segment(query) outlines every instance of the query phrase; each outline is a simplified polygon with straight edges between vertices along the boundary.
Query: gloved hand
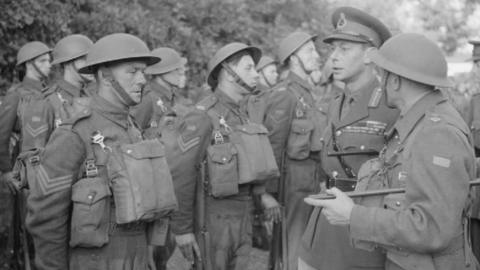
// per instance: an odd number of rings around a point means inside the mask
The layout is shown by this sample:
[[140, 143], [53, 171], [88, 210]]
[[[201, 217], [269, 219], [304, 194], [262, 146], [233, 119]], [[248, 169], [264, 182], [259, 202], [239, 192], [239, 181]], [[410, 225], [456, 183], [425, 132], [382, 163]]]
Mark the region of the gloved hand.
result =
[[186, 233], [188, 234], [177, 235], [175, 236], [175, 240], [177, 245], [185, 258], [193, 265], [195, 262], [195, 256], [200, 262], [201, 260], [201, 256], [200, 249], [193, 233]]

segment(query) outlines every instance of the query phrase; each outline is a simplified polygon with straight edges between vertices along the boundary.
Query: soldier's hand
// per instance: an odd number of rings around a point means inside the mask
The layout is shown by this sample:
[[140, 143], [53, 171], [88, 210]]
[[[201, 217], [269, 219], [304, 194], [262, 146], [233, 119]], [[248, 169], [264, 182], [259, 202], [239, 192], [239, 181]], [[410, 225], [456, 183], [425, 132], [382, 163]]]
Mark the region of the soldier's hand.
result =
[[156, 264], [155, 266], [154, 256], [155, 246], [149, 245], [148, 248], [147, 260], [148, 262], [148, 270], [156, 270]]
[[266, 219], [268, 220], [272, 220], [274, 222], [279, 222], [281, 219], [281, 207], [279, 203], [270, 194], [266, 193], [263, 193], [261, 197], [261, 203], [265, 210]]
[[201, 255], [200, 250], [194, 235], [193, 233], [188, 233], [186, 234], [180, 235], [176, 235], [175, 238], [176, 243], [185, 258], [193, 265], [195, 262], [195, 256], [200, 262], [201, 260]]
[[321, 211], [326, 217], [329, 222], [334, 225], [346, 225], [350, 224], [350, 217], [354, 204], [353, 200], [344, 193], [338, 189], [334, 187], [334, 188], [326, 190], [326, 193], [333, 195], [337, 198], [333, 199], [316, 199], [307, 197], [303, 200], [310, 205], [325, 208]]
[[9, 189], [12, 194], [16, 194], [20, 191], [21, 187], [20, 188], [20, 183], [14, 172], [10, 171], [10, 172], [3, 173], [0, 177], [0, 181], [4, 183]]

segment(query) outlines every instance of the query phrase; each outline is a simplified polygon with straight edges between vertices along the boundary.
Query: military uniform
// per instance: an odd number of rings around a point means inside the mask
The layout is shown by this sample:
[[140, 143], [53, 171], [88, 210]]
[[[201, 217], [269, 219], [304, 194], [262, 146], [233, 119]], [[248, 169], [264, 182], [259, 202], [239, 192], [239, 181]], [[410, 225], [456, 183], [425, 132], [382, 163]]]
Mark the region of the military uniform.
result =
[[161, 126], [165, 124], [165, 115], [173, 118], [178, 117], [180, 118], [186, 115], [194, 105], [190, 99], [179, 93], [180, 89], [169, 89], [151, 80], [146, 87], [144, 95], [142, 97], [142, 102], [138, 105], [132, 108], [132, 114], [140, 128], [145, 131], [145, 136], [150, 137], [155, 137], [155, 132], [161, 131]]
[[351, 215], [350, 234], [352, 238], [364, 241], [371, 241], [387, 251], [386, 269], [465, 269], [465, 256], [463, 216], [469, 190], [468, 181], [474, 177], [476, 168], [473, 155], [468, 128], [458, 113], [446, 100], [438, 90], [423, 97], [398, 120], [393, 129], [388, 135], [388, 144], [382, 161], [389, 165], [384, 168], [389, 187], [405, 187], [407, 192], [403, 195], [390, 195], [384, 198], [384, 208], [369, 208], [359, 205], [354, 207]]
[[[43, 87], [42, 82], [25, 77], [23, 81], [19, 85], [15, 87], [15, 90], [9, 92], [0, 106], [0, 131], [2, 135], [0, 143], [0, 171], [5, 172], [11, 171], [13, 166], [12, 159], [17, 157], [12, 155], [12, 150], [11, 138], [17, 138], [12, 141], [20, 142], [20, 139], [22, 126], [28, 127], [33, 125], [33, 121], [24, 121], [22, 122], [19, 116], [22, 113], [19, 109], [19, 105], [23, 99], [25, 103], [27, 103], [32, 100], [39, 100], [43, 98], [42, 91]], [[16, 155], [18, 152], [20, 145], [17, 145]], [[25, 144], [29, 144], [29, 142], [25, 142]]]
[[[69, 248], [70, 230], [70, 219], [72, 203], [72, 188], [78, 180], [86, 174], [85, 165], [89, 145], [84, 142], [91, 142], [91, 130], [98, 130], [104, 137], [105, 147], [111, 147], [115, 144], [128, 144], [143, 140], [140, 131], [134, 126], [126, 108], [117, 107], [97, 95], [92, 100], [91, 108], [68, 121], [55, 130], [40, 159], [40, 167], [42, 172], [35, 186], [30, 187], [31, 191], [28, 201], [27, 227], [33, 238], [37, 252], [36, 264], [39, 269], [147, 269], [147, 228], [155, 225], [145, 222], [137, 222], [118, 225], [115, 221], [115, 202], [109, 206], [111, 215], [104, 218], [106, 223], [100, 226], [108, 226], [108, 242], [98, 247], [77, 247]], [[99, 176], [108, 178], [108, 173], [105, 166], [109, 153], [99, 145], [93, 145], [93, 151], [99, 171]], [[162, 244], [159, 235], [159, 231], [154, 229], [149, 242], [153, 244]], [[96, 198], [101, 199], [108, 195], [98, 193]], [[69, 145], [68, 149], [63, 146]]]
[[89, 94], [82, 89], [75, 86], [65, 80], [61, 79], [51, 87], [43, 90], [42, 94], [44, 98], [35, 102], [30, 103], [28, 107], [24, 109], [23, 117], [27, 123], [22, 133], [22, 149], [26, 150], [34, 148], [44, 147], [48, 141], [53, 130], [66, 120], [88, 107], [89, 98]]
[[[393, 123], [397, 117], [399, 111], [390, 109], [386, 106], [385, 97], [375, 78], [351, 95], [342, 94], [333, 100], [328, 113], [330, 117], [327, 128], [323, 138], [324, 146], [322, 153], [322, 167], [330, 179], [325, 179], [329, 184], [343, 190], [353, 190], [356, 183], [354, 176], [358, 173], [360, 166], [366, 161], [378, 155], [385, 142], [383, 134]], [[334, 226], [329, 224], [324, 215], [321, 214], [321, 209], [316, 208], [310, 217], [307, 227], [303, 236], [300, 251], [300, 258], [306, 263], [316, 269], [349, 269], [353, 267], [382, 268], [384, 264], [384, 255], [380, 252], [368, 252], [351, 247], [347, 227]], [[350, 111], [341, 119], [342, 111], [342, 103], [352, 98]], [[355, 155], [333, 156], [331, 154], [351, 151]], [[352, 171], [348, 175], [346, 170]]]
[[[210, 255], [210, 259], [213, 269], [243, 269], [248, 265], [252, 242], [252, 213], [253, 207], [252, 194], [261, 194], [265, 192], [265, 188], [263, 184], [242, 184], [238, 186], [238, 192], [234, 195], [223, 197], [218, 197], [208, 196], [205, 198], [206, 224], [206, 229], [210, 234], [211, 240]], [[197, 104], [197, 108], [213, 115], [217, 115], [215, 119], [211, 116], [208, 125], [212, 126], [217, 125], [212, 121], [219, 121], [218, 117], [224, 120], [227, 126], [234, 127], [244, 124], [248, 122], [248, 116], [245, 111], [241, 110], [240, 106], [219, 89], [217, 89], [214, 94], [208, 96]], [[210, 141], [213, 136], [205, 138]], [[210, 192], [206, 191], [207, 196]]]

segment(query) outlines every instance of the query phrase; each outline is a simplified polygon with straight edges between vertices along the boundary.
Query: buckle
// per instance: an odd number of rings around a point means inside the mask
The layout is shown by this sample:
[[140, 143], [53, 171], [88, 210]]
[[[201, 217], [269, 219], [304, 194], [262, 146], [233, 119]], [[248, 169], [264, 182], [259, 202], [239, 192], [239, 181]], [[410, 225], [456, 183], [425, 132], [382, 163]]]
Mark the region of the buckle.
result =
[[86, 176], [89, 177], [94, 177], [98, 176], [98, 169], [96, 165], [95, 164], [95, 160], [87, 160], [85, 163]]
[[29, 158], [29, 162], [33, 165], [37, 165], [40, 161], [40, 159], [38, 155], [34, 155], [36, 156], [33, 156]]
[[216, 130], [214, 133], [214, 143], [216, 144], [220, 144], [224, 143], [224, 139], [223, 136], [220, 131]]

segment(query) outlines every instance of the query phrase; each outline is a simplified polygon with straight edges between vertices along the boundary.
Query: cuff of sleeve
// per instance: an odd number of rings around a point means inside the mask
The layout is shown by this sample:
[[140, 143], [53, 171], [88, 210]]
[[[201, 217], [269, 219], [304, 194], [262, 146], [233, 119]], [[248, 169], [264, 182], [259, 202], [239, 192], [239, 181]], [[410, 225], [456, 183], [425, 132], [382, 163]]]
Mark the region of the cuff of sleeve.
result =
[[374, 240], [374, 227], [372, 223], [375, 219], [374, 220], [375, 214], [375, 209], [359, 205], [355, 205], [351, 212], [350, 221], [350, 234], [351, 238], [361, 240], [370, 240], [370, 241]]
[[163, 218], [150, 223], [147, 227], [147, 235], [148, 245], [159, 246], [164, 246], [166, 242], [168, 230], [169, 223], [167, 218]]

